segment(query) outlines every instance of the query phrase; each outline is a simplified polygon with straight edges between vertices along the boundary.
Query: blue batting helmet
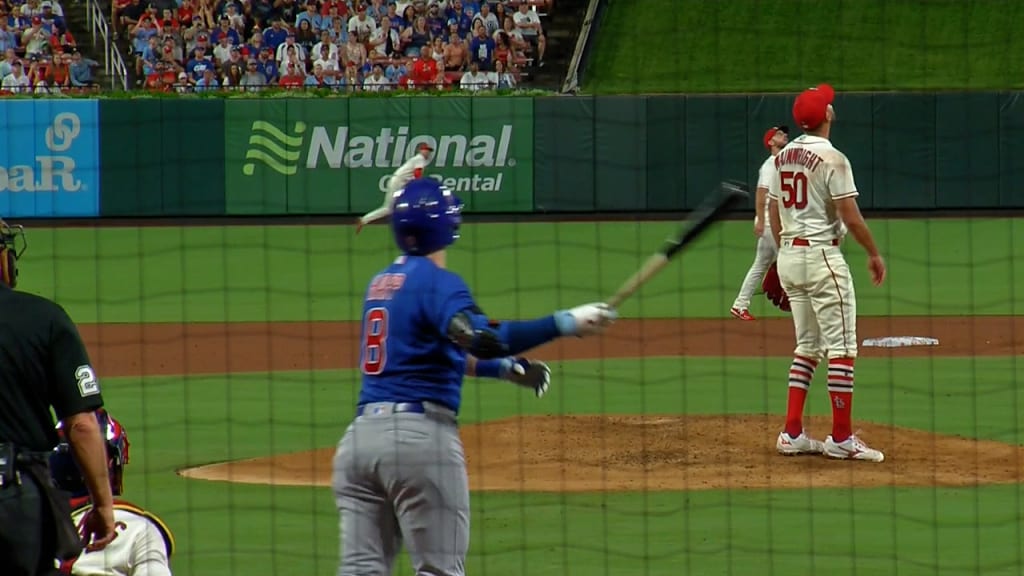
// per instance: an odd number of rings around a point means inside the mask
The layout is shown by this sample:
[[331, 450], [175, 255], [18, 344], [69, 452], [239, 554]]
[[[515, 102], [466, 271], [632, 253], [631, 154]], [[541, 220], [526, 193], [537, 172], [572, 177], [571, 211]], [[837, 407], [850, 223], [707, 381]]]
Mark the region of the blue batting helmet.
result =
[[[128, 460], [129, 441], [124, 427], [104, 410], [99, 408], [96, 412], [101, 435], [105, 438], [108, 470], [112, 492], [115, 496], [123, 494], [123, 469]], [[57, 429], [60, 441], [49, 457], [51, 475], [56, 485], [63, 490], [70, 492], [72, 497], [83, 497], [89, 495], [80, 470], [73, 456], [63, 428], [63, 422], [57, 422]]]
[[412, 255], [426, 255], [445, 248], [459, 238], [459, 232], [463, 202], [449, 189], [433, 178], [423, 177], [409, 182], [403, 189], [396, 193], [393, 204], [392, 227], [397, 245], [404, 253]]

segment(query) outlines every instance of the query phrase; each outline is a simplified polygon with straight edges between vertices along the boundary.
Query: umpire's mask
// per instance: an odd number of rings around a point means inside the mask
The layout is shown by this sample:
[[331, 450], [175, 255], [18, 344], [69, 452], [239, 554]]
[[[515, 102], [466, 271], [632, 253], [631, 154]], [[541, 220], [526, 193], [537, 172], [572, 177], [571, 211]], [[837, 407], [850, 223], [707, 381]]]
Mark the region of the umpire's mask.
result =
[[12, 288], [16, 287], [18, 277], [17, 262], [27, 247], [23, 228], [19, 226], [10, 226], [0, 219], [0, 282]]

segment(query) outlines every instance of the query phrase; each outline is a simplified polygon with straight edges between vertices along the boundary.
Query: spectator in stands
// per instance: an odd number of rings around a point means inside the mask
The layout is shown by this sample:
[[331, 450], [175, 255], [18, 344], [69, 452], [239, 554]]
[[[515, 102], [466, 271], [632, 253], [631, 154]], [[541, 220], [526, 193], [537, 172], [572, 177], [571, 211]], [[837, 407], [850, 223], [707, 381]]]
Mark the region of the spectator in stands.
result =
[[9, 48], [5, 50], [4, 59], [0, 63], [0, 80], [1, 80], [13, 72], [13, 68], [14, 64], [18, 59], [14, 48]]
[[24, 92], [28, 92], [31, 90], [30, 79], [25, 73], [23, 65], [21, 60], [15, 60], [11, 65], [11, 72], [4, 77], [0, 85], [4, 90], [17, 93]]
[[481, 22], [485, 28], [487, 35], [491, 38], [501, 28], [501, 24], [496, 15], [490, 11], [490, 5], [486, 2], [480, 6], [480, 11], [474, 18], [474, 26]]
[[463, 8], [463, 12], [471, 18], [475, 18], [476, 15], [480, 13], [481, 8], [481, 4], [480, 0], [462, 0]]
[[161, 59], [162, 53], [162, 49], [156, 36], [150, 36], [147, 44], [137, 55], [135, 61], [136, 75], [138, 79], [137, 84], [141, 84], [144, 77], [152, 74], [156, 63]]
[[332, 26], [329, 32], [332, 40], [336, 44], [340, 45], [346, 43], [348, 36], [347, 21], [342, 18], [332, 20]]
[[281, 87], [290, 88], [300, 87], [304, 85], [305, 81], [305, 74], [298, 69], [293, 62], [289, 62], [282, 66], [283, 73], [278, 83]]
[[483, 23], [477, 21], [476, 28], [476, 33], [469, 46], [469, 54], [471, 62], [476, 62], [481, 70], [486, 71], [492, 70], [495, 50], [495, 41], [489, 36]]
[[393, 28], [400, 30], [402, 22], [402, 19], [398, 12], [396, 3], [389, 0], [386, 14], [379, 19], [378, 22], [379, 24], [385, 15], [390, 21]]
[[498, 2], [494, 7], [494, 13], [496, 18], [499, 23], [504, 23], [506, 16], [511, 16], [507, 12], [504, 2]]
[[283, 61], [279, 63], [282, 68], [284, 68], [286, 64], [294, 64], [296, 69], [304, 76], [306, 75], [306, 58], [301, 57], [299, 51], [301, 48], [296, 45], [286, 46], [285, 56]]
[[195, 83], [194, 91], [197, 92], [215, 91], [221, 86], [216, 77], [214, 67], [206, 67], [203, 71], [201, 76]]
[[145, 12], [145, 5], [139, 0], [131, 0], [126, 4], [119, 2], [113, 7], [114, 15], [114, 22], [120, 24], [119, 29], [123, 32], [130, 33]]
[[15, 33], [9, 28], [8, 17], [0, 10], [0, 50], [5, 52], [9, 49], [17, 48], [19, 45], [18, 39]]
[[460, 81], [460, 88], [466, 91], [475, 92], [491, 88], [491, 84], [490, 79], [486, 73], [480, 71], [479, 63], [471, 60], [469, 64], [469, 71], [462, 74]]
[[445, 57], [444, 57], [445, 46], [442, 38], [439, 36], [433, 38], [432, 45], [432, 57], [436, 60], [439, 70], [444, 71]]
[[270, 47], [263, 49], [258, 56], [259, 68], [264, 75], [268, 85], [274, 84], [278, 84], [280, 80], [280, 68], [274, 59]]
[[246, 70], [239, 82], [239, 86], [246, 88], [248, 91], [253, 92], [261, 90], [267, 85], [267, 77], [259, 68], [259, 62], [255, 59], [250, 59], [247, 63]]
[[193, 0], [181, 0], [180, 4], [175, 11], [175, 15], [178, 20], [184, 27], [191, 23], [195, 13], [195, 6]]
[[180, 45], [176, 40], [174, 36], [168, 35], [163, 38], [163, 48], [164, 56], [169, 58], [174, 61], [181, 62], [184, 56], [183, 51]]
[[241, 37], [241, 32], [244, 32], [246, 24], [245, 16], [240, 12], [236, 3], [232, 2], [226, 5], [225, 12], [223, 18], [227, 18], [230, 27], [239, 32], [239, 42], [236, 42], [236, 45], [240, 43]]
[[204, 46], [197, 46], [194, 51], [194, 55], [187, 63], [185, 68], [192, 80], [197, 81], [203, 76], [203, 72], [207, 69], [213, 69], [215, 65], [207, 54]]
[[515, 56], [524, 55], [525, 50], [529, 49], [529, 45], [525, 39], [521, 30], [516, 27], [514, 21], [513, 17], [510, 16], [505, 19], [503, 29], [496, 34], [501, 35], [503, 34], [508, 37], [509, 46]]
[[296, 38], [295, 42], [301, 47], [304, 54], [312, 56], [316, 52], [312, 52], [313, 46], [318, 42], [316, 33], [311, 26], [310, 21], [304, 20], [299, 24], [295, 37]]
[[392, 23], [398, 27], [400, 32], [404, 32], [408, 28], [412, 26], [415, 20], [415, 10], [413, 6], [409, 5], [403, 9], [400, 17], [396, 18], [392, 18]]
[[353, 62], [359, 69], [366, 64], [367, 56], [365, 48], [362, 43], [357, 42], [355, 34], [350, 33], [348, 40], [341, 50], [340, 59], [347, 64]]
[[401, 43], [401, 39], [398, 30], [394, 29], [391, 24], [391, 20], [387, 15], [381, 18], [380, 25], [371, 36], [369, 43], [371, 47], [370, 59], [375, 62], [379, 62], [387, 60], [397, 53]]
[[305, 4], [305, 10], [298, 14], [295, 22], [295, 26], [301, 28], [302, 23], [305, 22], [308, 24], [308, 28], [317, 33], [323, 28], [324, 20], [323, 16], [317, 12], [316, 0], [307, 0]]
[[240, 63], [229, 63], [227, 66], [227, 71], [224, 73], [222, 85], [224, 87], [229, 87], [233, 90], [237, 90], [241, 88], [240, 84], [242, 76], [242, 67]]
[[279, 17], [273, 19], [271, 27], [263, 31], [263, 40], [266, 45], [276, 53], [279, 47], [286, 42], [288, 35], [288, 30], [284, 28], [282, 19]]
[[32, 18], [32, 25], [24, 31], [22, 35], [22, 44], [24, 48], [26, 56], [37, 55], [41, 55], [47, 53], [50, 45], [50, 37], [52, 36], [43, 29], [40, 17], [37, 16]]
[[397, 86], [402, 78], [408, 76], [409, 72], [404, 60], [397, 53], [388, 64], [384, 71], [385, 75], [393, 86]]
[[279, 65], [288, 60], [288, 55], [289, 51], [295, 53], [300, 59], [305, 60], [307, 56], [304, 49], [299, 45], [297, 45], [294, 32], [288, 31], [285, 42], [277, 47], [275, 58], [278, 61]]
[[[337, 61], [339, 52], [338, 46], [331, 40], [329, 31], [322, 31], [320, 35], [320, 41], [313, 45], [310, 53], [312, 59], [318, 60], [320, 59]], [[330, 58], [323, 57], [325, 47]]]
[[462, 72], [465, 68], [466, 63], [469, 59], [469, 54], [467, 45], [458, 35], [454, 35], [445, 47], [444, 59], [444, 69], [448, 72]]
[[96, 61], [88, 58], [84, 58], [80, 52], [75, 52], [72, 56], [72, 62], [70, 68], [70, 76], [71, 84], [76, 87], [90, 87], [94, 86], [93, 69], [99, 66]]
[[439, 37], [446, 31], [448, 19], [445, 14], [441, 12], [440, 5], [436, 2], [431, 2], [426, 19], [427, 27], [432, 37]]
[[132, 39], [132, 45], [133, 53], [136, 57], [141, 56], [149, 45], [150, 39], [158, 34], [153, 20], [148, 13], [143, 15], [130, 32]]
[[248, 16], [254, 20], [255, 25], [263, 29], [270, 27], [274, 17], [274, 11], [273, 0], [249, 0], [249, 9]]
[[241, 45], [241, 39], [237, 31], [231, 27], [229, 18], [223, 15], [219, 20], [219, 26], [212, 31], [210, 40], [214, 43], [220, 43], [220, 38], [227, 35], [230, 45]]
[[179, 93], [186, 93], [191, 92], [191, 84], [188, 77], [187, 73], [183, 71], [178, 74], [177, 81], [175, 85], [175, 91]]
[[320, 45], [320, 54], [314, 62], [314, 67], [319, 64], [324, 73], [336, 78], [341, 74], [341, 68], [338, 59], [338, 54], [336, 50], [332, 55], [331, 50], [331, 46], [325, 45]]
[[162, 36], [166, 35], [170, 35], [180, 31], [180, 22], [174, 15], [172, 10], [168, 9], [164, 9], [160, 18], [156, 22], [158, 34]]
[[221, 64], [229, 58], [231, 49], [233, 48], [230, 37], [227, 35], [221, 35], [218, 39], [218, 41], [211, 52], [216, 63]]
[[41, 10], [40, 17], [43, 27], [48, 33], [53, 35], [58, 34], [67, 29], [67, 27], [63, 17], [55, 13], [53, 3], [49, 0], [45, 0], [40, 4]]
[[347, 24], [348, 17], [350, 11], [349, 0], [326, 0], [322, 3], [321, 10], [321, 14], [332, 14], [332, 8], [336, 10], [337, 17], [343, 20], [343, 24]]
[[242, 49], [242, 54], [248, 58], [257, 58], [259, 54], [266, 45], [264, 39], [263, 32], [256, 28], [255, 27], [248, 43]]
[[[375, 23], [380, 26], [382, 18], [387, 15], [388, 7], [384, 5], [384, 0], [371, 0], [370, 4], [367, 8], [367, 17], [373, 18]], [[387, 2], [393, 5], [393, 2]]]
[[350, 62], [347, 66], [343, 76], [343, 81], [342, 85], [346, 91], [353, 92], [361, 90], [362, 84], [362, 80], [360, 77], [359, 70], [354, 63]]
[[286, 23], [294, 23], [296, 20], [300, 11], [300, 8], [294, 0], [275, 0], [274, 6], [281, 19]]
[[320, 63], [314, 64], [312, 74], [307, 76], [306, 81], [307, 86], [322, 88], [334, 88], [337, 84], [337, 80], [333, 74], [327, 74]]
[[546, 38], [543, 33], [542, 27], [539, 16], [536, 11], [531, 9], [527, 1], [520, 0], [512, 0], [512, 6], [518, 5], [518, 11], [512, 16], [516, 27], [520, 31], [525, 42], [530, 45], [532, 53], [535, 54], [535, 64], [539, 67], [544, 65], [544, 56], [546, 44]]
[[490, 82], [495, 89], [502, 90], [510, 90], [516, 88], [517, 82], [514, 73], [507, 67], [504, 61], [500, 60], [495, 60], [494, 65], [494, 72], [490, 72]]
[[439, 70], [436, 60], [432, 57], [432, 48], [427, 44], [417, 55], [410, 71], [410, 78], [414, 87], [420, 90], [427, 90], [436, 87], [443, 75], [443, 71]]
[[375, 92], [390, 91], [394, 84], [384, 75], [382, 66], [379, 64], [375, 64], [371, 74], [366, 76], [363, 83], [363, 91]]
[[50, 72], [52, 76], [52, 85], [65, 89], [71, 86], [70, 77], [70, 67], [72, 60], [70, 53], [60, 53], [54, 56], [53, 61], [50, 68]]
[[425, 46], [429, 45], [431, 40], [429, 31], [426, 27], [426, 19], [423, 17], [417, 17], [414, 21], [413, 25], [405, 29], [401, 36], [404, 48], [404, 53], [406, 57], [415, 58]]
[[364, 44], [368, 42], [373, 32], [376, 28], [376, 22], [367, 16], [365, 5], [361, 4], [356, 9], [356, 16], [352, 18], [348, 21], [348, 32], [349, 36], [356, 36], [358, 42]]
[[[220, 63], [221, 76], [227, 76], [227, 75], [233, 65], [238, 68], [239, 79], [241, 77], [242, 69], [245, 65], [245, 61], [242, 56], [241, 51], [238, 47], [233, 46], [228, 53], [228, 58], [224, 61]], [[237, 84], [233, 84], [233, 86], [237, 86]]]

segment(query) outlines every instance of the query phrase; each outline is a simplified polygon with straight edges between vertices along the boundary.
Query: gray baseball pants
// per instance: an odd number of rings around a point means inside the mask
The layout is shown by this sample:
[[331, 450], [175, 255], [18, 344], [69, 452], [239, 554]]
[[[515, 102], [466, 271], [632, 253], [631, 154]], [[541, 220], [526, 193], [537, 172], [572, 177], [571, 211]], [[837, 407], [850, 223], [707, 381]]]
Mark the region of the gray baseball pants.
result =
[[399, 552], [404, 544], [418, 576], [464, 576], [469, 540], [469, 493], [465, 459], [454, 413], [437, 405], [425, 403], [426, 413], [396, 412], [393, 403], [368, 404], [362, 414], [352, 422], [338, 444], [333, 461], [333, 489], [340, 518], [341, 558], [337, 576], [390, 576]]

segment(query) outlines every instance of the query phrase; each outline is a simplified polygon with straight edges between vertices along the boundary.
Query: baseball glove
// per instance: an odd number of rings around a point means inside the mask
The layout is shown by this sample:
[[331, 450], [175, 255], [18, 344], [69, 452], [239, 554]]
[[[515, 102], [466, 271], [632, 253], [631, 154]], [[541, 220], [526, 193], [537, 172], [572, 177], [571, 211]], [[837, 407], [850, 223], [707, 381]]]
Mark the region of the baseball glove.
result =
[[532, 360], [520, 357], [510, 358], [511, 365], [505, 374], [504, 378], [520, 386], [534, 390], [536, 396], [540, 398], [547, 392], [550, 382], [551, 370], [546, 363], [536, 360]]
[[791, 308], [788, 296], [781, 285], [777, 270], [777, 265], [774, 261], [767, 271], [762, 282], [762, 288], [767, 299], [774, 305], [781, 310], [789, 312]]

